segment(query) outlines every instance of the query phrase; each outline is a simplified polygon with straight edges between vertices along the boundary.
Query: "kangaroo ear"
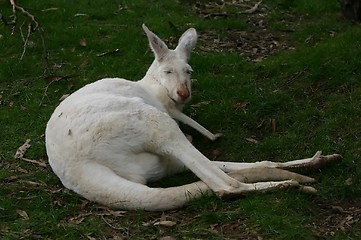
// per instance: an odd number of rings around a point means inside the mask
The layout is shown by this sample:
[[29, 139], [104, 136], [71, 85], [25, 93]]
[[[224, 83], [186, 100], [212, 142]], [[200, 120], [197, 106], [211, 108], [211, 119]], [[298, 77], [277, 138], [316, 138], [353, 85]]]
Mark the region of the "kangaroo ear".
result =
[[156, 35], [147, 28], [145, 24], [142, 25], [142, 26], [148, 38], [149, 42], [151, 48], [154, 53], [156, 60], [160, 62], [163, 61], [164, 58], [168, 52], [169, 51], [167, 45]]
[[178, 45], [175, 50], [184, 55], [184, 58], [188, 61], [190, 57], [191, 52], [195, 46], [197, 41], [197, 33], [195, 29], [193, 28], [191, 28], [184, 32], [183, 35], [180, 37]]

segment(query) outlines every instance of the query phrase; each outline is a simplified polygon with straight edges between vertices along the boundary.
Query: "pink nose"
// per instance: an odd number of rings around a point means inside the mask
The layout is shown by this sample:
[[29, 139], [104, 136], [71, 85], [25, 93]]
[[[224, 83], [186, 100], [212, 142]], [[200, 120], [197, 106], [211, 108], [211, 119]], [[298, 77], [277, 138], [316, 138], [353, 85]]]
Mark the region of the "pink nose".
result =
[[179, 90], [177, 90], [177, 93], [178, 95], [183, 101], [187, 99], [190, 95], [189, 91], [186, 87], [184, 88], [183, 88]]

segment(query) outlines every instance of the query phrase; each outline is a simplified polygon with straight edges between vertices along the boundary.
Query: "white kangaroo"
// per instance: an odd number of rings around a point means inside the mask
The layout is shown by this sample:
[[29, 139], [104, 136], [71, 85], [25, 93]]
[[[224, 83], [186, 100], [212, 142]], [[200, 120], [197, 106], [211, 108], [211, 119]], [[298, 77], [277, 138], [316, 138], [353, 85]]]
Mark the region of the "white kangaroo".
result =
[[[207, 192], [213, 191], [219, 196], [238, 195], [255, 191], [262, 191], [287, 186], [300, 186], [298, 182], [314, 182], [313, 178], [283, 170], [301, 167], [320, 167], [325, 164], [338, 160], [342, 157], [338, 154], [323, 156], [318, 151], [314, 157], [282, 163], [270, 162], [242, 163], [212, 162], [203, 155], [188, 141], [175, 120], [188, 124], [212, 140], [218, 137], [181, 112], [182, 107], [191, 99], [191, 78], [192, 69], [188, 62], [190, 54], [196, 43], [197, 34], [194, 28], [188, 29], [181, 37], [175, 50], [169, 50], [165, 43], [144, 25], [142, 25], [156, 58], [142, 80], [135, 82], [117, 78], [106, 78], [85, 86], [69, 96], [56, 108], [47, 125], [46, 132], [46, 147], [50, 165], [65, 186], [86, 198], [114, 208], [127, 209], [142, 209], [152, 211], [168, 210], [180, 207], [192, 198], [196, 198]], [[147, 182], [154, 181], [189, 169], [201, 180], [191, 184], [166, 188], [151, 188], [146, 185]], [[306, 191], [316, 191], [311, 187], [300, 187]]]

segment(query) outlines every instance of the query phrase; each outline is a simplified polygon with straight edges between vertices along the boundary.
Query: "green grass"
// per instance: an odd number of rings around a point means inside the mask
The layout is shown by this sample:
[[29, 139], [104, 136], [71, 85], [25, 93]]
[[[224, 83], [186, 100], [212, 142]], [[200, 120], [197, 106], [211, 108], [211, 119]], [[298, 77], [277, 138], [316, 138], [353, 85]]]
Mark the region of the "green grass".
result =
[[[226, 136], [212, 144], [193, 130], [184, 126], [185, 131], [193, 136], [195, 146], [212, 159], [215, 148], [221, 153], [217, 159], [231, 161], [257, 161], [264, 160], [283, 161], [312, 156], [318, 149], [327, 154], [338, 153], [343, 154], [343, 162], [325, 169], [306, 173], [320, 180], [314, 185], [319, 191], [318, 196], [310, 196], [291, 190], [281, 192], [249, 195], [236, 200], [221, 200], [211, 195], [191, 202], [180, 210], [162, 213], [152, 213], [141, 211], [115, 212], [85, 200], [71, 191], [65, 190], [50, 168], [14, 159], [15, 150], [29, 138], [33, 143], [25, 158], [47, 161], [43, 135], [47, 120], [63, 95], [71, 93], [88, 83], [104, 77], [122, 77], [133, 80], [141, 79], [153, 58], [141, 28], [143, 22], [162, 38], [175, 44], [171, 37], [178, 37], [189, 27], [195, 27], [201, 36], [212, 32], [226, 40], [230, 31], [251, 31], [258, 28], [251, 24], [256, 15], [242, 14], [245, 8], [212, 2], [213, 12], [227, 12], [227, 17], [201, 17], [198, 9], [208, 10], [205, 0], [195, 4], [191, 1], [79, 1], [73, 4], [68, 1], [38, 0], [18, 3], [34, 14], [44, 30], [44, 38], [48, 59], [44, 60], [44, 50], [39, 32], [32, 33], [23, 60], [19, 61], [24, 49], [19, 27], [24, 21], [23, 32], [26, 36], [27, 19], [19, 13], [17, 30], [12, 35], [12, 27], [0, 23], [0, 178], [0, 238], [5, 239], [112, 239], [116, 236], [128, 239], [157, 239], [169, 235], [177, 239], [308, 239], [359, 239], [361, 235], [359, 217], [361, 190], [360, 178], [361, 88], [360, 78], [361, 30], [359, 25], [354, 25], [342, 19], [337, 1], [288, 1], [284, 0], [264, 1], [262, 11], [267, 29], [291, 48], [277, 51], [260, 62], [250, 62], [239, 50], [230, 52], [225, 49], [212, 49], [206, 52], [201, 50], [208, 42], [200, 41], [192, 56], [191, 63], [194, 70], [193, 103], [210, 102], [196, 107], [188, 106], [184, 112], [214, 132], [221, 132]], [[153, 185], [166, 186], [194, 181], [195, 177], [189, 173], [170, 178]], [[7, 1], [0, 1], [0, 10], [5, 18], [10, 19], [11, 7]], [[177, 222], [173, 227], [153, 225], [161, 218]], [[272, 133], [271, 119], [276, 119], [277, 131]], [[120, 52], [100, 57], [96, 55], [116, 50]], [[344, 212], [331, 211], [334, 206], [341, 206]], [[259, 140], [257, 144], [246, 141], [249, 137]], [[348, 178], [352, 179], [352, 185], [344, 184]], [[348, 224], [339, 227], [346, 219]], [[84, 38], [87, 46], [80, 44]]]

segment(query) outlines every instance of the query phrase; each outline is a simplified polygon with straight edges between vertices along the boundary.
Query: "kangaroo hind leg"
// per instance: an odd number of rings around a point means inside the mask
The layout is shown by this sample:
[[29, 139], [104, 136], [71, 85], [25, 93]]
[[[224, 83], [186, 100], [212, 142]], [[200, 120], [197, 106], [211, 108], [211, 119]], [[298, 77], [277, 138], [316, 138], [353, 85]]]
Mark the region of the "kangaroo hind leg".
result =
[[311, 168], [318, 169], [341, 160], [342, 159], [341, 155], [337, 154], [327, 155], [322, 155], [322, 151], [318, 151], [313, 157], [285, 162], [281, 162], [263, 161], [251, 163], [245, 162], [231, 162], [213, 161], [212, 163], [221, 169], [226, 172], [236, 171], [244, 169], [264, 167], [269, 168], [277, 168], [289, 170], [292, 170], [300, 168]]

